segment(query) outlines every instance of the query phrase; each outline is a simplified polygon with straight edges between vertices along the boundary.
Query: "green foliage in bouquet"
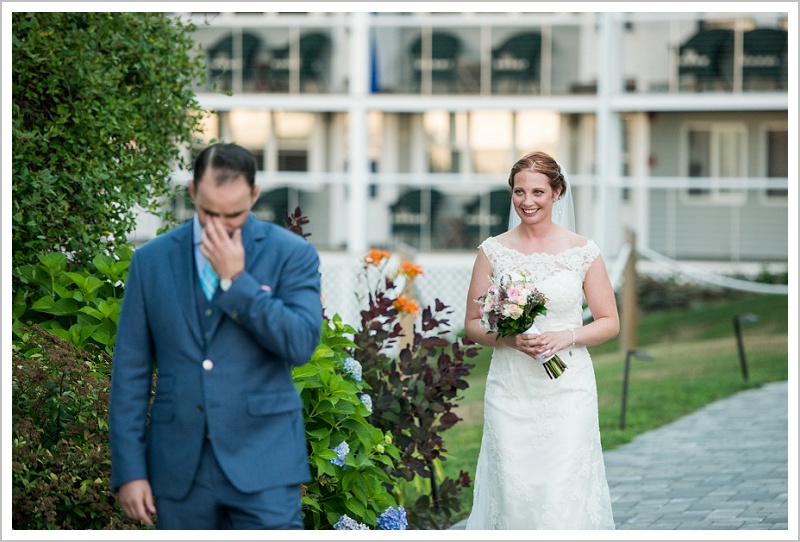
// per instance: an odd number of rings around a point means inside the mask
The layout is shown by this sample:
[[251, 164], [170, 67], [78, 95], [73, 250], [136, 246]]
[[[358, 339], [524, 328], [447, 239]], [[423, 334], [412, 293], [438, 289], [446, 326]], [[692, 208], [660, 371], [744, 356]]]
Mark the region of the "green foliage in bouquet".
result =
[[12, 347], [12, 471], [12, 525], [14, 529], [111, 529], [136, 528], [136, 522], [126, 519], [109, 488], [110, 466], [107, 414], [111, 357], [93, 344], [83, 350], [35, 325], [17, 327], [18, 336]]
[[360, 518], [367, 525], [375, 526], [380, 515], [388, 508], [398, 505], [388, 488], [393, 482], [385, 470], [399, 457], [399, 451], [393, 443], [391, 432], [385, 432], [371, 424], [368, 418], [372, 409], [368, 386], [362, 379], [360, 368], [350, 356], [349, 351], [358, 347], [348, 337], [356, 331], [342, 322], [338, 314], [331, 319], [323, 322], [320, 343], [309, 362], [293, 371], [295, 384], [303, 400], [306, 435], [310, 450], [310, 462], [313, 480], [303, 486], [303, 507], [304, 525], [306, 529], [331, 529], [343, 515]]

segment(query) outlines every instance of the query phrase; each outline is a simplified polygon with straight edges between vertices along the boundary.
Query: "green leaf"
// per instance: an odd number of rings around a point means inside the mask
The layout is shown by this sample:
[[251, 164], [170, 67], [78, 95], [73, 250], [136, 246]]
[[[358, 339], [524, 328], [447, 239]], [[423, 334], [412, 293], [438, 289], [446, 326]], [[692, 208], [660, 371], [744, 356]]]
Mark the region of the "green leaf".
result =
[[30, 307], [34, 310], [47, 313], [53, 308], [55, 304], [55, 300], [50, 296], [44, 296], [33, 303]]
[[56, 282], [53, 285], [53, 293], [59, 297], [66, 298], [70, 298], [75, 297], [75, 294], [79, 293], [68, 289]]
[[69, 328], [71, 342], [77, 346], [80, 347], [84, 346], [88, 340], [97, 328], [99, 326], [93, 325], [88, 325], [74, 324]]
[[12, 319], [17, 320], [21, 318], [28, 308], [25, 299], [23, 290], [18, 290], [14, 297], [12, 308]]
[[58, 316], [68, 315], [72, 315], [78, 312], [79, 304], [75, 299], [69, 298], [60, 299], [54, 303], [51, 303], [53, 298], [47, 297], [39, 300], [31, 307], [37, 310], [46, 313]]
[[311, 508], [317, 511], [321, 511], [322, 509], [318, 502], [314, 499], [307, 495], [304, 495], [301, 499], [303, 505]]
[[350, 513], [356, 518], [360, 518], [364, 516], [366, 512], [366, 508], [364, 504], [360, 501], [355, 499], [347, 499], [345, 502], [345, 506]]
[[65, 268], [66, 268], [67, 258], [65, 254], [60, 252], [52, 252], [47, 254], [38, 256], [38, 258], [45, 270], [52, 279], [59, 274], [64, 272]]

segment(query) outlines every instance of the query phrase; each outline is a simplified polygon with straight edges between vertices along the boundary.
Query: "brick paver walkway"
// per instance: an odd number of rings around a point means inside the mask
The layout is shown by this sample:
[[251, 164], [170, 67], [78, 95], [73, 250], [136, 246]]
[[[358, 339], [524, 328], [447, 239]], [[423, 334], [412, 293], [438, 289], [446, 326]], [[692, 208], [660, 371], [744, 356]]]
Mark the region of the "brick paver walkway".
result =
[[[709, 405], [670, 424], [638, 436], [630, 443], [604, 454], [615, 522], [618, 530], [788, 530], [788, 382], [775, 382], [756, 389], [747, 390]], [[464, 529], [463, 521], [451, 528]]]

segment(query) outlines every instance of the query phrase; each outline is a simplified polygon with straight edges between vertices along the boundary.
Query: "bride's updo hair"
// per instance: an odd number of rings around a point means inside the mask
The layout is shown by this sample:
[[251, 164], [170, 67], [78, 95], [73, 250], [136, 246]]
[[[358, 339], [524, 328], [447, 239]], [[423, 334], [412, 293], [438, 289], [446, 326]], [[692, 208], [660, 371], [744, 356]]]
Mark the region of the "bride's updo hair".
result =
[[563, 196], [566, 192], [566, 181], [559, 165], [556, 160], [546, 153], [539, 151], [528, 154], [516, 162], [511, 169], [508, 181], [509, 185], [513, 191], [515, 176], [520, 172], [526, 170], [542, 173], [549, 179], [551, 188], [555, 192], [559, 192], [559, 198]]

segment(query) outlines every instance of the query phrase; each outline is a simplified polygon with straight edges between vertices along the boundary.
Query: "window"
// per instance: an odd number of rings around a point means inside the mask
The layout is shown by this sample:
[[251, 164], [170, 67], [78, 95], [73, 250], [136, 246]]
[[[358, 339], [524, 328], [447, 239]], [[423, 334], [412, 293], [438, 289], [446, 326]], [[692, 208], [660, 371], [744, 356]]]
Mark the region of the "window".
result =
[[298, 172], [308, 171], [308, 152], [305, 150], [279, 149], [278, 152], [278, 171], [293, 171]]
[[725, 188], [725, 180], [746, 177], [746, 131], [743, 125], [732, 123], [721, 123], [717, 124], [692, 124], [687, 127], [685, 138], [685, 154], [686, 158], [684, 172], [690, 178], [707, 179], [707, 182], [694, 183], [687, 191], [690, 201], [728, 203], [743, 201], [744, 195], [743, 191], [737, 189]]
[[258, 170], [265, 170], [265, 149], [270, 138], [270, 117], [267, 111], [243, 109], [234, 109], [222, 114], [221, 120], [225, 126], [222, 137], [247, 149], [255, 157]]
[[[789, 161], [788, 152], [788, 130], [785, 128], [768, 128], [765, 134], [766, 146], [765, 158], [766, 160], [766, 177], [773, 178], [784, 179], [788, 178], [788, 165]], [[766, 192], [767, 197], [771, 199], [787, 199], [789, 190], [782, 188], [775, 189], [768, 189]]]
[[423, 114], [423, 123], [426, 139], [428, 167], [429, 172], [436, 173], [454, 173], [460, 171], [460, 162], [461, 150], [466, 146], [465, 139], [466, 114], [462, 113], [442, 111], [428, 111]]
[[475, 111], [470, 114], [469, 121], [469, 144], [471, 155], [473, 172], [484, 174], [506, 174], [512, 164], [513, 157], [509, 149], [513, 149], [513, 131], [514, 123], [512, 111]]
[[275, 111], [273, 116], [274, 121], [275, 135], [277, 139], [277, 171], [309, 171], [309, 149], [316, 119], [313, 113], [284, 111]]

